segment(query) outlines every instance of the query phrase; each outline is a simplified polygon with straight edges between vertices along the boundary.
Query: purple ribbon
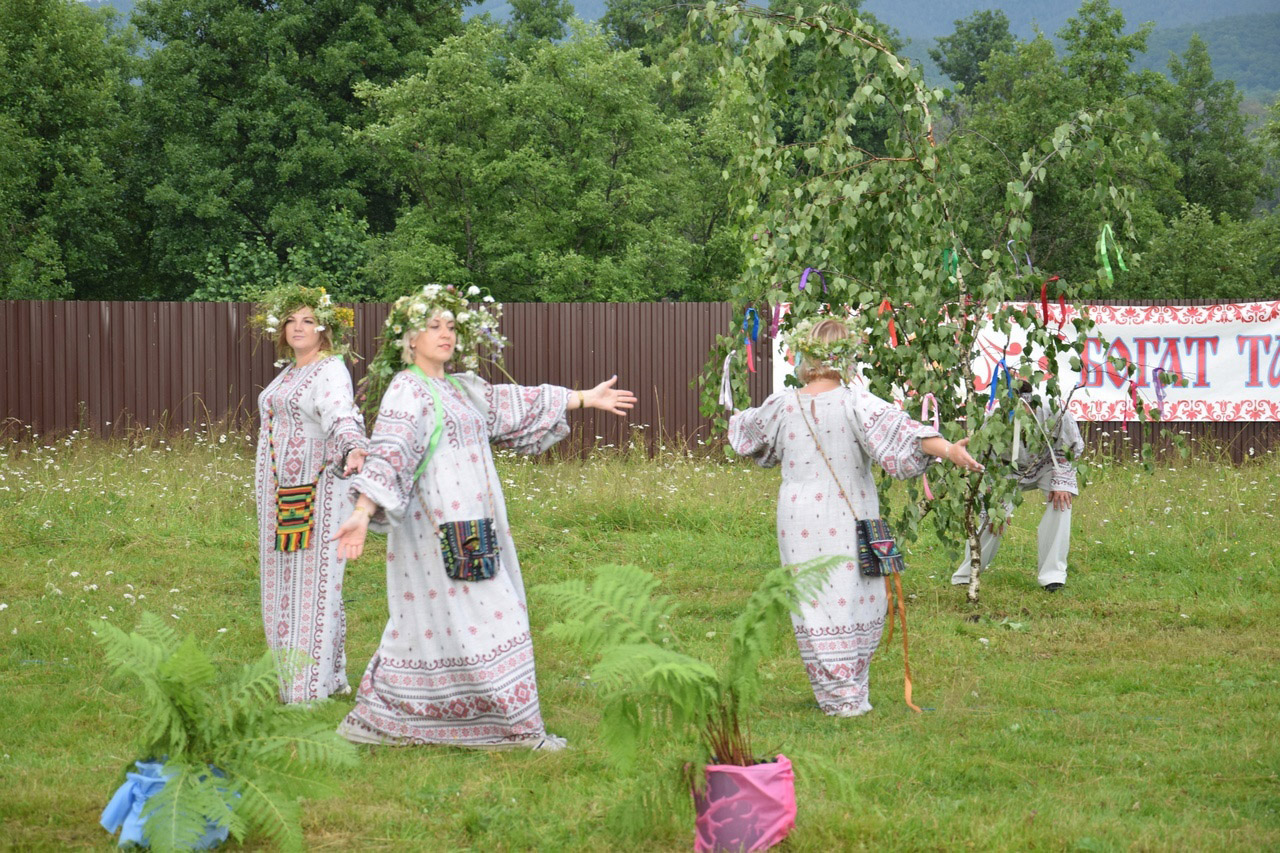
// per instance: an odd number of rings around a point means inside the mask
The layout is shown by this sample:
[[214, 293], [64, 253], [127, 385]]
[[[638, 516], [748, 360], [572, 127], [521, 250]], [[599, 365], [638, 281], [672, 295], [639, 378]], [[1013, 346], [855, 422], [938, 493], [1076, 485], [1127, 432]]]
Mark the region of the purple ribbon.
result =
[[810, 273], [816, 273], [822, 281], [824, 295], [827, 293], [827, 285], [824, 274], [815, 268], [809, 267], [804, 270], [799, 285], [799, 290], [804, 292]]
[[1164, 385], [1161, 380], [1161, 376], [1163, 372], [1160, 367], [1152, 367], [1152, 378], [1156, 393], [1158, 410], [1162, 421], [1164, 418], [1164, 406], [1165, 398]]
[[772, 317], [769, 334], [771, 338], [776, 338], [778, 334], [780, 323], [780, 319], [781, 303], [775, 303], [772, 314]]

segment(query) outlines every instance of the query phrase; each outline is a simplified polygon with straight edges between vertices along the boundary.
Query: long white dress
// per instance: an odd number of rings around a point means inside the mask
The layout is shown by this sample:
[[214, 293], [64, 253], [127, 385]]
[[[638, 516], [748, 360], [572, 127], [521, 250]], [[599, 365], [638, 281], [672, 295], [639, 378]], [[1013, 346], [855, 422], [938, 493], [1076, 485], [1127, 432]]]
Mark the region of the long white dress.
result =
[[[261, 426], [257, 450], [255, 478], [259, 526], [261, 605], [267, 644], [273, 651], [298, 650], [309, 656], [313, 663], [296, 670], [279, 687], [284, 702], [307, 702], [350, 691], [345, 668], [345, 615], [341, 598], [345, 561], [337, 557], [336, 543], [329, 541], [352, 509], [341, 475], [346, 454], [352, 449], [368, 447], [362, 417], [354, 402], [351, 378], [341, 356], [331, 356], [301, 367], [291, 365], [278, 374], [258, 397]], [[277, 487], [314, 483], [323, 463], [314, 501], [314, 527], [308, 549], [287, 552], [275, 550]], [[273, 473], [268, 435], [274, 443], [277, 473]]]
[[[392, 744], [510, 745], [538, 741], [546, 734], [539, 703], [525, 592], [490, 443], [529, 453], [541, 452], [569, 434], [565, 414], [571, 391], [557, 386], [490, 385], [472, 374], [455, 375], [463, 390], [444, 379], [422, 379], [406, 371], [394, 377], [381, 402], [364, 468], [352, 481], [352, 495], [365, 494], [379, 506], [374, 521], [390, 523], [387, 563], [388, 620], [378, 648], [360, 681], [356, 706], [339, 727], [340, 734], [356, 742]], [[448, 579], [432, 517], [438, 522], [494, 517], [501, 562], [496, 577], [474, 583]], [[422, 477], [414, 479], [436, 422], [435, 403], [426, 382], [433, 384], [442, 408], [443, 433]]]
[[[792, 617], [794, 633], [819, 706], [828, 714], [852, 717], [872, 710], [868, 699], [869, 665], [883, 632], [886, 610], [883, 578], [862, 576], [857, 564], [857, 524], [840, 490], [845, 489], [859, 519], [880, 517], [878, 497], [870, 466], [873, 460], [898, 479], [920, 476], [933, 460], [920, 450], [920, 441], [939, 433], [909, 418], [901, 409], [860, 389], [844, 387], [814, 395], [789, 390], [772, 395], [759, 407], [739, 412], [729, 420], [729, 442], [737, 453], [755, 458], [762, 467], [783, 466], [777, 513], [778, 543], [782, 564], [793, 565], [823, 556], [847, 555], [850, 559], [832, 571], [823, 590]], [[840, 481], [838, 487], [801, 415], [801, 405]]]

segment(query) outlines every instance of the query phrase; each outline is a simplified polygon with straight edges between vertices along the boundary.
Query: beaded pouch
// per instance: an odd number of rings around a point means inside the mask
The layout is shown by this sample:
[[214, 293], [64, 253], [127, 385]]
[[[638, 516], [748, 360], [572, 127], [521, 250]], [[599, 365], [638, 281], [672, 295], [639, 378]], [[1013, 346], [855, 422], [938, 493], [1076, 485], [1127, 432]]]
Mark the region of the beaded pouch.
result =
[[443, 560], [448, 578], [461, 581], [478, 581], [492, 579], [496, 574], [499, 563], [499, 548], [495, 532], [493, 519], [486, 518], [473, 520], [445, 522], [438, 526]]
[[314, 505], [316, 490], [316, 482], [308, 484], [278, 487], [276, 499], [276, 527], [275, 550], [288, 552], [309, 549], [314, 525]]

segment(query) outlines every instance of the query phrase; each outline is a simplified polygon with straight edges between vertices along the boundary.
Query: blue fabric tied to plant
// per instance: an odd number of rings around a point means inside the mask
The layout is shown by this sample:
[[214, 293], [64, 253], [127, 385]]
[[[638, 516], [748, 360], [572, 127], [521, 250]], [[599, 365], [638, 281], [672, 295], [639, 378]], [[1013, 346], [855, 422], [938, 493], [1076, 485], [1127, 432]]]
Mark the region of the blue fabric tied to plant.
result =
[[[119, 787], [102, 813], [100, 823], [107, 831], [113, 833], [120, 829], [121, 833], [118, 846], [125, 847], [132, 843], [144, 847], [149, 846], [145, 833], [146, 820], [142, 815], [148, 800], [163, 789], [168, 777], [163, 774], [164, 762], [136, 761], [138, 772], [129, 772], [125, 783]], [[190, 848], [197, 850], [212, 849], [226, 840], [229, 833], [228, 827], [218, 825], [210, 821], [204, 834]], [[214, 775], [223, 775], [214, 769]]]

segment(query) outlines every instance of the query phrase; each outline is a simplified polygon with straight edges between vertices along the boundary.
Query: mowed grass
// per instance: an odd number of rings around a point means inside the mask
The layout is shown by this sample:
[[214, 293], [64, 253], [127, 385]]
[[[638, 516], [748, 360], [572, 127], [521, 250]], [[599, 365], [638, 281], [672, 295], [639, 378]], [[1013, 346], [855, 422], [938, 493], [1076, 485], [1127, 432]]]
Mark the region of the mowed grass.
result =
[[[818, 712], [789, 632], [782, 632], [763, 665], [767, 689], [751, 728], [757, 752], [821, 756], [848, 780], [842, 789], [799, 767], [799, 818], [787, 850], [1255, 850], [1280, 848], [1280, 580], [1277, 575], [1280, 461], [1269, 455], [1236, 469], [1209, 461], [1165, 463], [1150, 474], [1134, 466], [1100, 465], [1076, 507], [1070, 580], [1057, 596], [1041, 592], [1034, 579], [1036, 506], [1022, 507], [976, 607], [947, 582], [956, 560], [928, 538], [908, 549], [911, 657], [919, 716], [902, 705], [902, 646], [882, 647], [872, 668], [872, 715], [837, 721]], [[683, 608], [674, 628], [686, 650], [719, 662], [736, 611], [777, 557], [773, 522], [778, 473], [673, 453], [654, 459], [615, 450], [580, 463], [503, 458], [499, 463], [530, 601], [544, 717], [575, 748], [565, 753], [476, 753], [444, 748], [367, 750], [334, 797], [306, 803], [303, 829], [314, 850], [682, 850], [692, 845], [692, 806], [685, 798], [649, 808], [656, 775], [680, 767], [683, 741], [656, 742], [629, 774], [611, 765], [599, 739], [600, 704], [587, 675], [590, 662], [544, 635], [555, 616], [539, 588], [610, 563], [634, 563], [656, 574]], [[246, 435], [213, 432], [161, 441], [68, 439], [11, 443], [0, 456], [0, 848], [112, 849], [96, 820], [133, 754], [137, 707], [130, 684], [108, 675], [89, 630], [102, 619], [131, 630], [145, 607], [195, 635], [227, 666], [261, 655], [251, 444]], [[386, 616], [381, 539], [347, 571], [349, 671], [354, 684], [374, 650]], [[317, 711], [336, 723], [352, 704], [342, 698]]]

